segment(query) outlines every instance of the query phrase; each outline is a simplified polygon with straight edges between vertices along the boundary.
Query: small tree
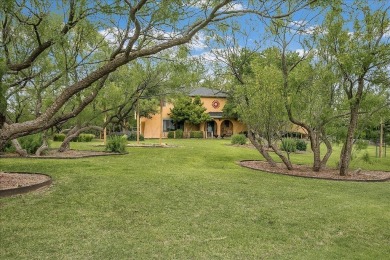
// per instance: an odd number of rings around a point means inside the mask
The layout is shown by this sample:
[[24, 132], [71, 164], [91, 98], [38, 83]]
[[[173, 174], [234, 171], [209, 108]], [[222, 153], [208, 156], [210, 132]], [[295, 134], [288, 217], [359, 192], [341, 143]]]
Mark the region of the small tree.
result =
[[198, 96], [193, 99], [190, 97], [182, 97], [178, 99], [174, 102], [174, 106], [171, 110], [170, 116], [176, 125], [184, 123], [189, 123], [195, 125], [197, 125], [203, 122], [211, 121], [211, 118], [209, 114], [205, 113], [206, 109], [203, 105], [199, 96]]

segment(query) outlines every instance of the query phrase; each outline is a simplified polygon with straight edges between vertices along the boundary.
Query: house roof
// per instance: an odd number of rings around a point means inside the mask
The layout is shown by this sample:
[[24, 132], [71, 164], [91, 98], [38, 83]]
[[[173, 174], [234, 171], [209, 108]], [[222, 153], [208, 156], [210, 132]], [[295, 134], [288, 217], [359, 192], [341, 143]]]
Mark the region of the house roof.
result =
[[210, 89], [208, 88], [201, 87], [196, 89], [195, 89], [190, 92], [189, 96], [193, 97], [197, 96], [204, 97], [221, 97], [225, 98], [229, 96], [226, 93], [219, 90]]

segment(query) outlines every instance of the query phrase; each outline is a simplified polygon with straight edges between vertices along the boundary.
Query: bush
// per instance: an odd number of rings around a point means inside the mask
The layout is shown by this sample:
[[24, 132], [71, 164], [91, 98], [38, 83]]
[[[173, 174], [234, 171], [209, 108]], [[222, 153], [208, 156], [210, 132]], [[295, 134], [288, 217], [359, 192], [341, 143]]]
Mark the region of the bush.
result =
[[183, 131], [182, 129], [178, 129], [174, 131], [169, 131], [167, 137], [170, 138], [183, 138], [184, 134], [183, 135]]
[[107, 142], [105, 150], [111, 152], [119, 153], [123, 153], [126, 151], [127, 139], [127, 135], [123, 136], [111, 135], [107, 140]]
[[203, 138], [203, 132], [201, 131], [191, 131], [190, 134], [190, 138]]
[[183, 130], [181, 129], [177, 129], [175, 132], [175, 137], [178, 138], [183, 138]]
[[370, 156], [368, 152], [365, 152], [362, 156], [362, 160], [365, 162], [369, 164], [373, 164], [372, 163]]
[[231, 141], [232, 144], [237, 144], [242, 145], [246, 144], [247, 140], [245, 135], [243, 134], [235, 134], [237, 135], [233, 135]]
[[61, 133], [56, 133], [58, 134], [54, 134], [53, 139], [53, 141], [56, 141], [63, 142], [66, 136], [65, 134]]
[[[127, 140], [130, 141], [136, 141], [137, 139], [137, 133], [135, 132], [130, 132], [127, 136]], [[144, 136], [141, 134], [140, 133], [139, 139], [140, 141], [144, 141]]]
[[295, 152], [296, 150], [296, 140], [291, 138], [284, 138], [282, 139], [281, 150], [288, 152], [287, 153]]
[[78, 142], [91, 142], [95, 137], [95, 135], [93, 134], [80, 134], [76, 140]]
[[174, 138], [175, 136], [175, 135], [174, 131], [169, 131], [167, 137], [170, 138]]
[[15, 150], [14, 146], [13, 146], [11, 141], [8, 141], [3, 148], [3, 149], [0, 150], [0, 152], [15, 152]]
[[35, 153], [40, 146], [41, 146], [43, 142], [42, 135], [40, 134], [33, 134], [35, 135], [30, 135], [22, 137], [18, 139], [20, 144], [22, 148], [26, 150], [28, 154], [35, 154]]
[[307, 144], [304, 140], [300, 139], [297, 139], [296, 142], [296, 149], [299, 151], [306, 151], [307, 149]]

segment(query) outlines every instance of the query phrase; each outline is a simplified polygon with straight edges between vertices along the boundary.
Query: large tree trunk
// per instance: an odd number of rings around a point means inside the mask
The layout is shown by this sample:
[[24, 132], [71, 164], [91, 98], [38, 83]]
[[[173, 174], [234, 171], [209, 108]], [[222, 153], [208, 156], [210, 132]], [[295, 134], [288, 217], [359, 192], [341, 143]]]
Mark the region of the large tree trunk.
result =
[[285, 156], [283, 154], [274, 144], [270, 143], [269, 144], [269, 145], [282, 161], [284, 163], [288, 170], [292, 170], [293, 168], [293, 167], [290, 160]]
[[353, 144], [353, 140], [358, 118], [358, 109], [351, 109], [351, 114], [350, 123], [348, 129], [347, 135], [340, 155], [339, 172], [340, 175], [343, 176], [347, 175], [351, 158]]
[[46, 138], [44, 138], [43, 143], [37, 150], [35, 154], [36, 156], [40, 156], [46, 151], [49, 149], [49, 146], [47, 141]]
[[97, 126], [88, 126], [82, 127], [78, 125], [76, 125], [69, 131], [66, 137], [62, 143], [58, 150], [58, 152], [64, 152], [70, 149], [70, 142], [75, 138], [76, 138], [83, 132], [91, 129], [95, 129], [99, 131], [102, 131], [102, 128]]
[[40, 156], [46, 151], [50, 148], [49, 147], [47, 139], [47, 133], [46, 131], [44, 132], [42, 137], [43, 141], [42, 145], [39, 147], [35, 153], [36, 156]]
[[248, 133], [248, 137], [251, 142], [260, 153], [272, 167], [276, 167], [277, 166], [276, 163], [265, 149], [261, 142], [258, 142], [256, 138], [254, 133], [249, 128]]
[[360, 106], [361, 99], [363, 94], [364, 84], [364, 78], [363, 76], [358, 79], [358, 88], [354, 97], [351, 95], [352, 91], [351, 90], [349, 94], [350, 108], [350, 120], [349, 124], [346, 138], [340, 155], [339, 174], [343, 176], [347, 175], [351, 158], [353, 143], [354, 136], [357, 125], [358, 119], [358, 114]]
[[322, 131], [321, 136], [322, 140], [325, 144], [327, 149], [327, 151], [321, 162], [321, 168], [327, 167], [326, 166], [326, 165], [333, 151], [331, 142], [328, 139], [326, 135], [325, 131]]
[[13, 139], [12, 141], [11, 139], [12, 144], [14, 147], [16, 151], [19, 155], [23, 157], [27, 157], [28, 155], [27, 151], [21, 147], [21, 146], [18, 140], [17, 139]]
[[312, 168], [314, 172], [319, 172], [321, 169], [321, 158], [320, 143], [320, 139], [317, 131], [312, 130], [312, 131], [309, 132], [309, 136], [311, 147], [311, 149], [313, 153], [313, 164]]
[[80, 128], [80, 126], [76, 125], [68, 132], [64, 140], [61, 144], [59, 148], [58, 147], [58, 152], [64, 152], [70, 149], [70, 142], [79, 135], [76, 134], [76, 133]]

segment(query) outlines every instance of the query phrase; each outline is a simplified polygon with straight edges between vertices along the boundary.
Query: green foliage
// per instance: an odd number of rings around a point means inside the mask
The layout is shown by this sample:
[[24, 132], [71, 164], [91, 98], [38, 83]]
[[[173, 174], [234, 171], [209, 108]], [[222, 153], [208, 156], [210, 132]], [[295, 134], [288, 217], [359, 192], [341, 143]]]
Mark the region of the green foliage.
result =
[[[130, 132], [127, 136], [127, 140], [130, 141], [136, 141], [137, 139], [137, 133], [135, 132]], [[139, 140], [142, 141], [146, 140], [145, 139], [143, 135], [141, 133], [139, 136]]]
[[178, 129], [174, 131], [169, 131], [168, 134], [168, 138], [183, 138], [183, 131], [182, 129]]
[[247, 140], [246, 136], [243, 134], [236, 134], [232, 136], [231, 143], [233, 144], [237, 144], [242, 145], [246, 144]]
[[283, 138], [282, 140], [280, 149], [288, 153], [295, 152], [297, 148], [296, 141], [295, 139], [291, 138]]
[[191, 131], [190, 134], [190, 138], [203, 138], [203, 132], [201, 131]]
[[2, 149], [0, 149], [0, 152], [15, 152], [15, 148], [13, 146], [11, 141], [8, 141]]
[[177, 99], [177, 100], [173, 102], [174, 106], [171, 110], [170, 116], [175, 123], [179, 123], [186, 122], [193, 124], [199, 124], [211, 120], [210, 114], [205, 113], [206, 109], [201, 101], [200, 97], [195, 97], [192, 101], [192, 97], [182, 97]]
[[296, 142], [296, 150], [301, 151], [306, 151], [307, 149], [307, 144], [304, 140], [300, 139], [297, 139]]
[[358, 151], [367, 149], [368, 145], [368, 141], [359, 139], [355, 141], [354, 146], [353, 148], [357, 150]]
[[[0, 239], [0, 259], [50, 259], [129, 259], [129, 248], [135, 248], [132, 259], [155, 259], [157, 253], [160, 259], [258, 259], [262, 257], [271, 259], [387, 259], [389, 254], [388, 244], [390, 231], [388, 206], [390, 197], [389, 182], [365, 183], [319, 180], [274, 175], [237, 166], [234, 161], [259, 158], [255, 149], [245, 149], [229, 146], [230, 139], [178, 139], [169, 141], [178, 148], [154, 149], [127, 148], [132, 150], [128, 155], [100, 157], [74, 160], [56, 160], [1, 158], [0, 166], [1, 170], [16, 172], [24, 171], [48, 173], [55, 181], [55, 186], [41, 192], [1, 198], [0, 219], [1, 234]], [[390, 156], [371, 164], [353, 164], [353, 168], [384, 170], [389, 169]], [[87, 150], [102, 150], [99, 140], [92, 143], [75, 143], [72, 149]], [[311, 154], [292, 154], [297, 162], [310, 166]], [[332, 167], [337, 159], [341, 147], [336, 147], [331, 159]], [[369, 146], [370, 155], [375, 157], [375, 146]], [[37, 239], [43, 239], [48, 246], [37, 243]], [[165, 237], [170, 249], [162, 241]], [[157, 140], [146, 140], [153, 144]], [[46, 219], [42, 225], [42, 214]], [[81, 240], [74, 236], [82, 236]]]
[[28, 154], [35, 154], [35, 153], [40, 146], [41, 146], [43, 141], [42, 134], [33, 134], [35, 135], [30, 135], [19, 138], [18, 139], [19, 142], [22, 148], [26, 150]]
[[107, 140], [107, 143], [105, 149], [105, 150], [109, 152], [120, 153], [124, 153], [126, 152], [127, 138], [126, 136], [111, 135]]
[[95, 135], [91, 134], [80, 134], [77, 139], [77, 142], [91, 142], [95, 137]]
[[173, 138], [175, 137], [175, 132], [173, 131], [169, 131], [167, 137], [172, 139]]
[[63, 142], [66, 136], [65, 134], [61, 133], [56, 133], [55, 135], [54, 133], [53, 140], [54, 141], [56, 141]]
[[222, 110], [225, 118], [232, 118], [236, 119], [239, 118], [239, 114], [237, 110], [237, 107], [232, 99], [233, 98], [228, 98], [227, 101], [224, 106]]
[[371, 158], [368, 152], [366, 151], [362, 156], [362, 160], [367, 163], [372, 164]]
[[183, 138], [183, 130], [181, 129], [177, 129], [175, 132], [175, 137], [178, 138]]

